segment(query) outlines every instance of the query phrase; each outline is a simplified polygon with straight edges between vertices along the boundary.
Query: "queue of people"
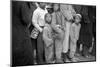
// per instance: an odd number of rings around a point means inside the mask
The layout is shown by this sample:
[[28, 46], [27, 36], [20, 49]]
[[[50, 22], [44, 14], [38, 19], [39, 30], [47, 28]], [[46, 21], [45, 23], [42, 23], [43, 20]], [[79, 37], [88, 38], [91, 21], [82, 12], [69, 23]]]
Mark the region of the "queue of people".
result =
[[[16, 3], [21, 9], [18, 7], [15, 7], [19, 9], [16, 11], [16, 15], [20, 14], [17, 17], [14, 12], [14, 14], [13, 16], [16, 18], [11, 18], [14, 20], [12, 21], [14, 27], [17, 27], [16, 29], [19, 31], [12, 30], [14, 31], [13, 40], [14, 40], [12, 45], [14, 45], [13, 48], [13, 61], [12, 61], [14, 65], [24, 65], [37, 64], [60, 63], [73, 62], [77, 62], [80, 60], [74, 55], [77, 55], [77, 50], [82, 51], [80, 50], [79, 50], [83, 45], [80, 44], [83, 44], [84, 43], [78, 43], [79, 39], [80, 41], [80, 36], [81, 28], [82, 28], [81, 24], [83, 17], [84, 16], [80, 13], [77, 13], [75, 9], [72, 5], [54, 3], [50, 4], [51, 3], [45, 3], [41, 2], [35, 3], [36, 2], [29, 3], [24, 2], [24, 3], [13, 2], [15, 6]], [[26, 13], [25, 10], [22, 12], [17, 12], [17, 11], [21, 11], [25, 8], [26, 10], [27, 8]], [[25, 32], [22, 34], [20, 29], [23, 29]], [[79, 48], [78, 48], [77, 44], [79, 44], [82, 45]], [[20, 45], [19, 46], [17, 45], [19, 41], [20, 41]], [[26, 34], [26, 32], [26, 29], [28, 30], [27, 32], [31, 32]], [[20, 34], [19, 39], [17, 41], [19, 33]], [[25, 39], [24, 37], [24, 33], [27, 37]], [[21, 20], [16, 20], [14, 19], [19, 18]], [[17, 24], [18, 21], [20, 25], [19, 25], [17, 26], [18, 22]], [[23, 28], [21, 28], [20, 24], [21, 26], [22, 24]], [[30, 41], [30, 45], [29, 43], [26, 43]], [[16, 22], [15, 25], [13, 22]], [[30, 29], [30, 27], [34, 27]], [[13, 10], [15, 8], [14, 6]], [[25, 12], [24, 15], [23, 12]], [[22, 36], [23, 40], [21, 38]], [[22, 16], [25, 15], [27, 16]], [[30, 62], [27, 61], [29, 60]], [[25, 3], [25, 5], [23, 4]], [[24, 23], [25, 22], [27, 23]]]

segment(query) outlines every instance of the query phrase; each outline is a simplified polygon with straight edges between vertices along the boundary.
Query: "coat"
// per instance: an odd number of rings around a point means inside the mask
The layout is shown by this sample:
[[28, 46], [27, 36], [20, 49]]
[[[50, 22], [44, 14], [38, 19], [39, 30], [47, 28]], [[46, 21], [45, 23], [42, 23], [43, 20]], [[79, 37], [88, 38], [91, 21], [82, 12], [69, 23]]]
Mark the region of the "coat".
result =
[[52, 35], [53, 37], [52, 33], [52, 29], [50, 25], [49, 24], [45, 24], [45, 26], [43, 30], [43, 39], [46, 46], [47, 47], [48, 47], [53, 43], [53, 39]]
[[31, 22], [31, 17], [32, 13], [35, 8], [35, 7], [34, 5], [34, 9], [30, 7], [30, 3], [26, 2], [12, 1], [12, 65], [15, 66], [29, 65], [33, 64], [33, 60], [32, 57], [33, 59], [32, 52], [32, 46], [31, 41], [29, 35], [30, 35], [29, 31], [28, 26]]

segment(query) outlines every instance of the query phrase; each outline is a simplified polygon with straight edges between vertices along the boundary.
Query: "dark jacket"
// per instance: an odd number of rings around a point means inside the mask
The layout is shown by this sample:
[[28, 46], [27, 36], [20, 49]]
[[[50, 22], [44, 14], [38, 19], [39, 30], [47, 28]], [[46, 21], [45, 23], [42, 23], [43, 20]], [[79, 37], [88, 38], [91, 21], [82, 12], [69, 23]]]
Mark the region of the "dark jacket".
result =
[[29, 65], [33, 64], [32, 48], [32, 46], [31, 41], [29, 35], [30, 35], [29, 32], [28, 26], [31, 22], [31, 18], [33, 11], [33, 9], [34, 11], [36, 6], [33, 7], [35, 8], [31, 8], [31, 7], [30, 3], [26, 2], [23, 2], [19, 1], [21, 2], [16, 1], [12, 1], [12, 24], [11, 22], [12, 26], [12, 65], [14, 66], [19, 65], [23, 66], [21, 65]]

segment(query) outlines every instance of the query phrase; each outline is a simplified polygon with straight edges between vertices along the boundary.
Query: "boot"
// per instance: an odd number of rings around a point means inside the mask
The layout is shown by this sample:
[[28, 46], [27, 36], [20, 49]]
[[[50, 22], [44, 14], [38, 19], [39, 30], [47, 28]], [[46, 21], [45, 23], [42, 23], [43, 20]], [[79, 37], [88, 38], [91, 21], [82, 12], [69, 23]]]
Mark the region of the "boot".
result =
[[62, 53], [62, 58], [64, 63], [69, 62], [71, 61], [69, 60], [68, 57], [67, 53]]

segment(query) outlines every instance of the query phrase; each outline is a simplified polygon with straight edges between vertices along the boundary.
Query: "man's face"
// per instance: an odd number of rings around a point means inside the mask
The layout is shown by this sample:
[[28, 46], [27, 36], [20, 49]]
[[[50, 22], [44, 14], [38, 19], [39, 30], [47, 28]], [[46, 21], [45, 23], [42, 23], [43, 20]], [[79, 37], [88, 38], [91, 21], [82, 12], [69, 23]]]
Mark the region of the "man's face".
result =
[[53, 8], [55, 12], [56, 11], [59, 9], [59, 5], [58, 4], [54, 4]]
[[40, 3], [40, 7], [45, 8], [46, 3]]

